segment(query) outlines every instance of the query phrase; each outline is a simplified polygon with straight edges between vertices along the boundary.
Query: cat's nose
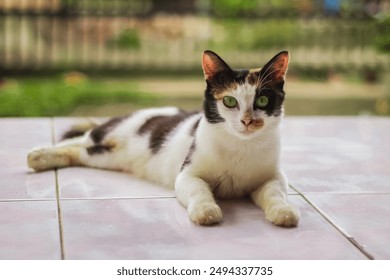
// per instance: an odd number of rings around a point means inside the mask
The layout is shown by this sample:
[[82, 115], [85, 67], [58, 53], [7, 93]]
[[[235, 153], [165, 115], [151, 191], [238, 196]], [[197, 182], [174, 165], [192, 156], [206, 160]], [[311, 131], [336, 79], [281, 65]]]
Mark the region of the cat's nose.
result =
[[242, 119], [241, 122], [246, 126], [248, 126], [253, 123], [254, 120], [252, 119]]

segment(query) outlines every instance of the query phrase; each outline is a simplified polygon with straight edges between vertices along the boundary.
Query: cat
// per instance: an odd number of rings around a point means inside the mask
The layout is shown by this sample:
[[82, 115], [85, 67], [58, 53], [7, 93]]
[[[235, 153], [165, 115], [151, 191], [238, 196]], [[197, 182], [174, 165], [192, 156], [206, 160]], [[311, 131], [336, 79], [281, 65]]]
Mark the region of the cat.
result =
[[222, 212], [215, 199], [234, 198], [249, 196], [264, 212], [267, 220], [278, 226], [290, 227], [297, 226], [300, 217], [298, 209], [288, 203], [286, 192], [288, 185], [287, 180], [280, 168], [280, 125], [284, 110], [283, 104], [285, 95], [283, 88], [290, 56], [287, 51], [280, 52], [260, 69], [242, 70], [233, 70], [219, 55], [208, 50], [203, 53], [202, 65], [206, 86], [204, 95], [203, 112], [186, 112], [174, 107], [169, 107], [139, 110], [129, 116], [113, 118], [99, 125], [92, 125], [88, 128], [71, 130], [64, 135], [64, 139], [53, 147], [37, 148], [28, 153], [28, 164], [30, 168], [39, 171], [70, 166], [85, 166], [130, 172], [139, 177], [174, 189], [178, 200], [187, 208], [189, 217], [195, 223], [201, 225], [211, 225], [222, 221]]

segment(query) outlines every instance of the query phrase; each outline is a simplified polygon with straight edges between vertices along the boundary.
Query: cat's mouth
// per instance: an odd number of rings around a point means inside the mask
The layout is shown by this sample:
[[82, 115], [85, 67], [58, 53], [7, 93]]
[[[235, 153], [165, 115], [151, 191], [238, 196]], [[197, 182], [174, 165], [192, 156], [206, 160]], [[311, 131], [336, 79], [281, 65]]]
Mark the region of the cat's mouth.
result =
[[241, 134], [247, 135], [251, 134], [255, 131], [248, 130], [250, 129], [246, 129], [240, 133], [243, 133]]
[[245, 135], [249, 135], [257, 131], [263, 127], [264, 125], [264, 120], [261, 118], [257, 119], [252, 120], [250, 123], [245, 123], [245, 124], [241, 133]]
[[256, 130], [251, 130], [247, 128], [244, 129], [246, 130], [241, 131], [241, 134], [246, 135], [250, 135], [254, 133], [255, 131]]
[[250, 126], [248, 127], [243, 128], [240, 132], [240, 134], [247, 136], [251, 135], [258, 131], [259, 129], [263, 127], [263, 126], [252, 127]]

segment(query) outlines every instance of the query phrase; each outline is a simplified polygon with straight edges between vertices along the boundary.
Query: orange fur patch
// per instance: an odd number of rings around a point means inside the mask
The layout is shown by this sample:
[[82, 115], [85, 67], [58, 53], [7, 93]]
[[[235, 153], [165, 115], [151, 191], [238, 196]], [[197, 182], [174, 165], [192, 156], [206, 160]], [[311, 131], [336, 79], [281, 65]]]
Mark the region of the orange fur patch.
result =
[[248, 130], [250, 131], [254, 131], [263, 127], [264, 125], [264, 121], [261, 117], [260, 119], [254, 119], [252, 123], [248, 126]]
[[118, 147], [118, 145], [117, 141], [116, 141], [112, 139], [108, 139], [104, 141], [103, 144], [105, 146], [112, 151], [114, 149]]
[[228, 95], [229, 91], [232, 91], [236, 89], [237, 88], [237, 84], [233, 83], [229, 83], [231, 84], [226, 84], [222, 86], [220, 86], [216, 88], [214, 88], [213, 93], [213, 95], [216, 100], [220, 100], [224, 98], [224, 97]]

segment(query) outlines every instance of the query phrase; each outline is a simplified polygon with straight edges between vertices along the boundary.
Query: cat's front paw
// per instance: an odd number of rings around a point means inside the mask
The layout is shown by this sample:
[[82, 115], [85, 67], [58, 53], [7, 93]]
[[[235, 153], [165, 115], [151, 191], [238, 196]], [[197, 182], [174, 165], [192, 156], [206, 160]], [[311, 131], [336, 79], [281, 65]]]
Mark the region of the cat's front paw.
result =
[[190, 219], [195, 223], [201, 225], [209, 225], [218, 223], [222, 221], [222, 212], [220, 208], [217, 204], [210, 202], [202, 202], [204, 203], [199, 203], [192, 206], [190, 206], [188, 210]]
[[290, 205], [274, 205], [274, 206], [267, 210], [265, 214], [267, 220], [278, 226], [289, 227], [293, 227], [297, 226], [299, 221], [300, 217], [299, 211], [294, 207]]

